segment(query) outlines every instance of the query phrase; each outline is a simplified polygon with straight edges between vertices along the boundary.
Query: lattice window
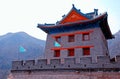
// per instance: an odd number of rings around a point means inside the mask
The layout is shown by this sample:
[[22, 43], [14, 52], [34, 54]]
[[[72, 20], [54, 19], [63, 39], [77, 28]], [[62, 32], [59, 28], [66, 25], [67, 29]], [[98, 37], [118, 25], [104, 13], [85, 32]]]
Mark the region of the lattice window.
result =
[[88, 33], [84, 33], [82, 37], [83, 41], [87, 41], [90, 40], [90, 34]]
[[56, 47], [60, 47], [61, 45], [61, 37], [56, 37], [55, 39], [54, 46]]
[[83, 48], [83, 55], [90, 55], [90, 48]]
[[74, 42], [75, 40], [75, 36], [73, 35], [69, 35], [68, 38], [68, 42]]
[[60, 50], [54, 50], [54, 57], [60, 57]]
[[74, 56], [74, 49], [68, 49], [68, 56]]
[[60, 37], [56, 37], [55, 40], [59, 43], [61, 43], [61, 37], [59, 36]]

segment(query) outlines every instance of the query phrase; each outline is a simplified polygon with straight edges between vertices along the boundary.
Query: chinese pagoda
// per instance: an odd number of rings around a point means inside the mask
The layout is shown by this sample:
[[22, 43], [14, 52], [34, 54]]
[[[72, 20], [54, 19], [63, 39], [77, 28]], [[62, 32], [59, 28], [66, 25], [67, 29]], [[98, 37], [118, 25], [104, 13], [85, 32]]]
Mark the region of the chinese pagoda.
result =
[[64, 58], [77, 58], [76, 61], [76, 63], [80, 63], [79, 58], [84, 57], [92, 57], [92, 61], [95, 62], [97, 62], [96, 58], [98, 57], [96, 56], [105, 56], [109, 55], [109, 53], [106, 39], [112, 39], [113, 37], [110, 30], [107, 20], [107, 13], [104, 13], [100, 15], [98, 15], [98, 10], [96, 9], [94, 9], [94, 12], [88, 13], [85, 14], [81, 12], [82, 11], [76, 9], [74, 5], [73, 6], [69, 13], [68, 14], [63, 16], [63, 19], [55, 24], [38, 24], [38, 28], [42, 29], [42, 30], [48, 34], [46, 44], [45, 54], [45, 58], [48, 59], [48, 63], [50, 63], [49, 61], [52, 59], [57, 59], [59, 58], [63, 60], [62, 63], [64, 63]]

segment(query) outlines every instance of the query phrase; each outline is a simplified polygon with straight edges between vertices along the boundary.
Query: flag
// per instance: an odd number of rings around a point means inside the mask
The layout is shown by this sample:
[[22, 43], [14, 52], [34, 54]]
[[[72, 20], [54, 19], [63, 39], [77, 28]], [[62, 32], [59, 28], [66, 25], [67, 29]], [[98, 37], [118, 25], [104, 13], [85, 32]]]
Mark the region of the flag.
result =
[[55, 46], [56, 47], [60, 47], [61, 45], [57, 42], [55, 41], [54, 47]]
[[19, 47], [19, 52], [22, 53], [26, 52], [26, 49], [22, 46]]

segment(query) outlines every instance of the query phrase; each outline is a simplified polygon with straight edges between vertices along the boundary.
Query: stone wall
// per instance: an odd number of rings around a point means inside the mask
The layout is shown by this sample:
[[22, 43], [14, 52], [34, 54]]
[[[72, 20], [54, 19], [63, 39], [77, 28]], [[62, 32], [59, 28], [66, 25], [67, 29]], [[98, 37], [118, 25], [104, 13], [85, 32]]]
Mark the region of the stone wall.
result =
[[20, 72], [16, 71], [18, 72], [13, 72], [10, 77], [12, 78], [10, 79], [120, 79], [120, 72], [85, 72], [71, 71], [30, 71], [32, 72], [28, 71], [18, 71]]
[[[54, 70], [52, 69], [56, 70], [60, 70], [60, 69], [62, 70], [67, 69], [71, 70], [71, 69], [75, 70], [73, 69], [77, 70], [75, 69], [79, 70], [83, 69], [87, 69], [91, 70], [93, 69], [97, 70], [96, 69], [100, 70], [104, 69], [106, 70], [107, 68], [109, 72], [110, 69], [111, 71], [115, 69], [118, 69], [115, 71], [119, 71], [120, 69], [120, 59], [119, 55], [118, 57], [116, 57], [115, 61], [111, 61], [109, 57], [107, 56], [98, 56], [96, 59], [96, 63], [94, 62], [92, 62], [92, 57], [88, 57], [74, 58], [66, 58], [63, 60], [64, 59], [51, 59], [49, 64], [47, 63], [47, 59], [34, 60], [18, 61], [13, 61], [12, 67], [12, 71], [15, 71], [24, 70], [22, 71], [27, 70]], [[77, 62], [75, 61], [79, 61], [79, 63]], [[64, 61], [64, 64], [63, 62]]]

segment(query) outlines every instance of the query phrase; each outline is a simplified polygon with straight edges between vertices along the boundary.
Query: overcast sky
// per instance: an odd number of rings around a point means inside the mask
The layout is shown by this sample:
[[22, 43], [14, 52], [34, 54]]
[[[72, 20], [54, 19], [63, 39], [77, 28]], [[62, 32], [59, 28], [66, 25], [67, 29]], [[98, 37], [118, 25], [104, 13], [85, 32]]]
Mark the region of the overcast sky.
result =
[[72, 8], [72, 4], [74, 4], [77, 9], [81, 9], [81, 12], [86, 13], [94, 11], [95, 7], [97, 9], [99, 9], [99, 13], [102, 13], [107, 12], [108, 14], [108, 22], [111, 30], [113, 34], [120, 30], [120, 20], [119, 22], [120, 14], [120, 0], [0, 0], [0, 35], [3, 35], [9, 32], [16, 32], [23, 31], [37, 38], [45, 40], [46, 39], [46, 35], [44, 32], [37, 28], [37, 24], [40, 23], [42, 24], [47, 23], [56, 23], [56, 21], [58, 21], [62, 19], [62, 17], [61, 16], [68, 13], [71, 9]]

